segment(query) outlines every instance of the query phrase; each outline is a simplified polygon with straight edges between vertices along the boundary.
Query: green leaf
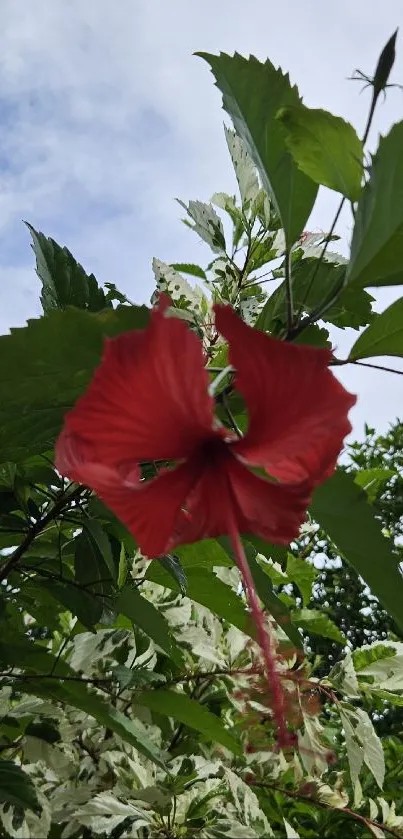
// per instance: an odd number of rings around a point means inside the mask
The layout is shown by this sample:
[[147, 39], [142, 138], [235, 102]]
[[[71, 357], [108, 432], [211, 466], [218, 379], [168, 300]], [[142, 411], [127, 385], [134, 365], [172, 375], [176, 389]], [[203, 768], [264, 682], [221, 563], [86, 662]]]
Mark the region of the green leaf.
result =
[[46, 238], [41, 232], [37, 232], [31, 225], [27, 223], [33, 242], [32, 246], [36, 259], [36, 271], [42, 283], [41, 301], [45, 314], [49, 314], [53, 309], [64, 309], [68, 306], [74, 306], [81, 309], [87, 309], [91, 311], [99, 311], [111, 305], [106, 298], [104, 292], [99, 286], [93, 274], [87, 275], [82, 266], [77, 262], [68, 249], [59, 245], [51, 238]]
[[268, 60], [263, 64], [253, 57], [246, 59], [236, 53], [233, 57], [222, 53], [218, 56], [205, 53], [196, 53], [210, 65], [218, 87], [223, 95], [223, 106], [233, 121], [236, 132], [242, 139], [260, 175], [263, 187], [272, 197], [281, 220], [288, 247], [297, 240], [309, 217], [316, 198], [317, 186], [296, 165], [286, 146], [286, 136], [280, 121], [275, 118], [280, 107], [299, 105], [301, 101], [296, 87], [292, 87], [288, 78]]
[[403, 187], [403, 156], [401, 152], [403, 145], [403, 121], [394, 125], [387, 136], [381, 137], [377, 152], [373, 158], [369, 181], [365, 186], [357, 207], [347, 277], [348, 283], [360, 286], [377, 286], [403, 284], [403, 203], [401, 199]]
[[383, 313], [376, 315], [372, 322], [359, 337], [350, 351], [349, 358], [354, 360], [362, 358], [378, 356], [403, 356], [403, 297], [391, 304]]
[[370, 666], [374, 663], [381, 660], [392, 658], [396, 656], [396, 649], [391, 645], [379, 643], [376, 643], [370, 646], [365, 646], [353, 651], [352, 656], [355, 671], [358, 673]]
[[138, 704], [144, 705], [153, 711], [172, 718], [200, 732], [207, 740], [218, 743], [238, 755], [242, 754], [241, 746], [237, 743], [226, 729], [220, 719], [211, 713], [197, 701], [189, 698], [186, 694], [164, 689], [145, 692], [136, 697]]
[[333, 640], [340, 644], [346, 644], [346, 639], [344, 635], [327, 615], [317, 610], [305, 608], [300, 610], [292, 612], [292, 620], [294, 624], [309, 633]]
[[293, 339], [293, 343], [303, 345], [307, 345], [322, 348], [331, 348], [332, 344], [328, 330], [323, 327], [320, 327], [316, 324], [312, 324], [302, 331], [297, 337]]
[[[331, 297], [341, 289], [336, 302], [323, 316], [323, 320], [339, 327], [347, 327], [358, 328], [368, 324], [373, 316], [371, 305], [373, 298], [363, 289], [348, 286], [342, 289], [345, 280], [346, 268], [345, 264], [337, 264], [325, 260], [321, 262], [316, 258], [305, 257], [294, 264], [292, 268], [293, 290], [294, 305], [296, 309], [300, 308], [309, 313], [318, 308], [326, 299]], [[284, 281], [271, 296], [263, 308], [256, 323], [256, 327], [265, 331], [270, 330], [276, 321], [286, 324], [286, 287]], [[305, 332], [301, 332], [300, 342], [304, 343]]]
[[91, 716], [103, 727], [111, 730], [134, 747], [142, 754], [164, 769], [164, 755], [133, 721], [129, 720], [125, 715], [87, 689], [85, 684], [77, 682], [62, 683], [56, 679], [31, 680], [25, 681], [22, 688], [24, 692], [43, 698], [49, 698], [56, 702], [60, 702], [78, 709]]
[[403, 695], [395, 694], [390, 691], [381, 689], [375, 689], [371, 688], [371, 695], [375, 696], [397, 707], [403, 707]]
[[203, 280], [206, 280], [206, 274], [204, 270], [199, 266], [195, 264], [185, 263], [173, 263], [169, 266], [176, 271], [197, 277]]
[[306, 560], [292, 554], [288, 554], [287, 563], [287, 575], [290, 580], [296, 584], [301, 594], [303, 603], [310, 600], [312, 592], [312, 587], [317, 575], [315, 567]]
[[371, 504], [376, 500], [377, 496], [385, 483], [386, 483], [396, 474], [395, 470], [377, 467], [374, 468], [362, 470], [353, 477], [356, 484], [365, 490], [368, 500]]
[[303, 106], [285, 107], [279, 112], [278, 117], [285, 129], [287, 137], [287, 146], [300, 169], [316, 183], [337, 191], [352, 201], [358, 200], [361, 190], [363, 171], [363, 147], [352, 125], [322, 109], [310, 109]]
[[140, 689], [148, 686], [154, 682], [161, 683], [166, 681], [165, 677], [161, 674], [144, 668], [131, 669], [123, 665], [117, 665], [112, 671], [115, 678], [117, 679], [122, 690], [132, 687], [135, 689]]
[[25, 461], [29, 455], [41, 453], [51, 448], [60, 430], [66, 410], [72, 406], [88, 384], [94, 370], [101, 360], [104, 337], [112, 337], [126, 331], [146, 327], [150, 315], [146, 307], [121, 307], [115, 310], [107, 309], [97, 313], [87, 312], [72, 308], [62, 311], [55, 311], [44, 318], [29, 321], [26, 327], [11, 330], [11, 334], [0, 336], [0, 461]]
[[[205, 568], [197, 567], [189, 567], [186, 572], [188, 584], [187, 591], [187, 597], [211, 610], [214, 614], [232, 624], [250, 636], [254, 638], [254, 629], [245, 606], [241, 598], [228, 586], [212, 573]], [[179, 591], [179, 585], [173, 581], [170, 575], [160, 569], [156, 570], [156, 564], [152, 562], [147, 571], [146, 578], [175, 591]], [[228, 565], [233, 565], [230, 561]]]
[[120, 593], [115, 604], [116, 611], [126, 616], [149, 637], [180, 667], [183, 662], [182, 654], [170, 630], [168, 623], [160, 611], [150, 602], [141, 595], [136, 588], [130, 588], [127, 586]]
[[101, 564], [107, 567], [102, 569], [105, 577], [106, 568], [109, 573], [111, 580], [116, 581], [117, 573], [117, 568], [114, 561], [110, 541], [108, 535], [97, 520], [88, 518], [87, 517], [83, 519], [83, 527], [88, 533], [93, 541], [101, 560]]
[[[272, 582], [261, 568], [256, 559], [257, 555], [257, 551], [252, 542], [243, 540], [244, 551], [252, 574], [258, 595], [264, 605], [277, 622], [283, 631], [296, 647], [302, 649], [302, 639], [297, 628], [292, 622], [292, 617], [287, 607], [274, 592]], [[230, 542], [227, 537], [221, 537], [220, 542], [227, 547], [229, 555], [233, 556]]]
[[[104, 561], [98, 545], [85, 528], [80, 535], [74, 540], [74, 553], [75, 581], [82, 591], [93, 596], [91, 601], [92, 607], [88, 614], [87, 620], [84, 625], [91, 626], [99, 620], [102, 613], [104, 595], [110, 595], [112, 591], [110, 573]], [[95, 527], [92, 532], [96, 532]]]
[[0, 802], [30, 810], [38, 814], [42, 811], [38, 801], [34, 784], [31, 779], [20, 766], [11, 761], [0, 760]]
[[351, 477], [342, 471], [337, 471], [334, 476], [315, 491], [311, 508], [311, 514], [332, 540], [346, 559], [369, 586], [373, 595], [377, 597], [399, 627], [403, 631], [403, 579], [399, 569], [398, 558], [393, 555], [391, 543], [382, 535], [380, 523], [376, 520], [372, 508], [367, 502], [364, 491], [359, 488]]
[[91, 629], [101, 620], [103, 609], [103, 603], [101, 598], [94, 593], [86, 590], [68, 580], [61, 582], [49, 579], [41, 579], [41, 588], [46, 590], [55, 600], [77, 617], [84, 627]]
[[186, 596], [187, 588], [187, 579], [186, 574], [178, 558], [173, 555], [166, 555], [158, 560], [162, 566], [173, 578], [178, 584], [182, 595]]

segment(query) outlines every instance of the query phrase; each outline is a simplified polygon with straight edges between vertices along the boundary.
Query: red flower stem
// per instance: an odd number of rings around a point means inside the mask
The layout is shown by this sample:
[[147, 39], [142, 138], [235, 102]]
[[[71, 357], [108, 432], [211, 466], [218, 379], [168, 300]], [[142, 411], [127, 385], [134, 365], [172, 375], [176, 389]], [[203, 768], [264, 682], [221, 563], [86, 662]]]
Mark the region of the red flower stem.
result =
[[234, 519], [230, 516], [228, 522], [228, 535], [231, 541], [237, 565], [242, 575], [252, 616], [257, 632], [257, 639], [262, 651], [267, 678], [272, 697], [272, 705], [273, 715], [277, 731], [277, 741], [280, 748], [289, 744], [289, 733], [286, 725], [284, 696], [278, 671], [276, 665], [276, 656], [273, 650], [272, 642], [266, 628], [264, 618], [258, 599], [252, 575]]

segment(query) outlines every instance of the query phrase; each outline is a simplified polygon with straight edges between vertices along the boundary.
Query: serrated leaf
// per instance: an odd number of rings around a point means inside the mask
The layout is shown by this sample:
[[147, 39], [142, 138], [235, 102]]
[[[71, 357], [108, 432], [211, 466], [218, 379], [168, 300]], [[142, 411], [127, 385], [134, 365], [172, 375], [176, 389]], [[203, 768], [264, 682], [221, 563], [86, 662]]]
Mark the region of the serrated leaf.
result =
[[403, 122], [396, 123], [386, 136], [380, 138], [378, 149], [372, 161], [369, 179], [363, 191], [357, 206], [351, 248], [350, 261], [347, 272], [347, 282], [359, 286], [377, 286], [403, 284], [403, 203], [401, 199], [403, 187], [403, 158], [401, 151], [403, 144]]
[[125, 615], [148, 636], [180, 667], [183, 662], [183, 656], [171, 632], [168, 624], [162, 613], [149, 601], [139, 593], [137, 589], [126, 586], [121, 592], [118, 597], [115, 604], [115, 608], [117, 612]]
[[174, 303], [180, 307], [183, 306], [195, 312], [200, 312], [202, 304], [203, 296], [201, 289], [197, 286], [193, 286], [171, 266], [154, 257], [152, 264], [157, 286], [161, 290], [166, 291], [169, 295]]
[[313, 565], [297, 556], [288, 553], [287, 562], [287, 575], [289, 579], [296, 584], [301, 594], [303, 603], [309, 601], [311, 596], [313, 584], [317, 575], [317, 572]]
[[305, 329], [297, 336], [293, 339], [293, 343], [297, 344], [313, 346], [320, 348], [331, 348], [332, 344], [328, 330], [324, 327], [320, 327], [316, 324], [312, 324]]
[[140, 694], [137, 698], [137, 702], [164, 716], [168, 716], [194, 729], [204, 735], [210, 741], [219, 743], [235, 754], [240, 755], [242, 751], [241, 747], [226, 729], [220, 719], [212, 714], [197, 701], [189, 698], [186, 694], [170, 690], [156, 690]]
[[0, 760], [0, 802], [20, 807], [24, 810], [28, 809], [36, 813], [40, 813], [41, 809], [39, 804], [35, 787], [31, 779], [22, 768], [11, 761]]
[[287, 146], [300, 169], [316, 183], [337, 191], [352, 201], [356, 201], [360, 196], [363, 171], [363, 147], [352, 125], [322, 109], [311, 109], [301, 106], [283, 108], [278, 115], [287, 135]]
[[224, 126], [225, 135], [239, 187], [240, 194], [243, 206], [249, 208], [258, 195], [259, 189], [259, 184], [255, 167], [251, 159], [244, 142], [235, 132]]
[[344, 635], [327, 615], [317, 610], [305, 608], [300, 610], [292, 612], [291, 616], [294, 624], [307, 632], [326, 638], [333, 640], [340, 644], [346, 644], [346, 639]]
[[391, 543], [382, 535], [381, 526], [375, 517], [373, 510], [367, 501], [364, 493], [345, 472], [339, 470], [330, 479], [315, 491], [310, 510], [313, 517], [330, 537], [346, 559], [362, 577], [399, 627], [403, 631], [403, 579], [399, 569], [398, 558], [394, 556]]
[[111, 306], [102, 290], [99, 286], [93, 274], [87, 275], [83, 268], [75, 259], [68, 249], [57, 244], [52, 238], [48, 238], [42, 233], [35, 230], [31, 225], [27, 223], [33, 242], [32, 246], [36, 259], [36, 272], [42, 283], [41, 301], [45, 314], [49, 314], [53, 309], [65, 309], [68, 305], [96, 312]]
[[362, 708], [355, 708], [355, 715], [359, 721], [356, 730], [356, 734], [359, 738], [363, 746], [364, 752], [364, 761], [377, 782], [378, 785], [382, 790], [385, 776], [385, 762], [382, 744], [367, 713]]
[[291, 86], [288, 76], [277, 70], [268, 59], [264, 64], [252, 56], [248, 60], [236, 53], [233, 57], [221, 52], [218, 57], [207, 53], [196, 53], [210, 65], [218, 87], [223, 95], [223, 107], [232, 119], [237, 135], [241, 137], [258, 171], [265, 191], [272, 196], [284, 229], [288, 245], [292, 245], [301, 233], [310, 214], [317, 195], [317, 185], [298, 169], [286, 146], [284, 129], [276, 116], [279, 108], [301, 104], [297, 88]]
[[352, 651], [352, 658], [354, 666], [356, 672], [359, 673], [379, 660], [390, 659], [396, 656], [396, 648], [390, 643], [376, 643], [371, 645], [365, 646]]
[[208, 244], [213, 252], [217, 253], [221, 253], [225, 252], [225, 241], [224, 232], [221, 220], [211, 204], [207, 204], [200, 201], [189, 201], [188, 206], [181, 200], [177, 199], [179, 204], [183, 207], [193, 224], [187, 222], [189, 227], [200, 236], [200, 238]]
[[375, 316], [372, 322], [361, 334], [353, 346], [350, 351], [349, 358], [354, 360], [362, 358], [380, 356], [403, 356], [403, 298], [400, 298], [392, 304], [382, 313]]
[[55, 311], [44, 318], [29, 321], [26, 327], [11, 330], [11, 334], [0, 336], [0, 461], [24, 461], [30, 455], [41, 453], [51, 448], [61, 428], [65, 411], [72, 406], [88, 384], [95, 367], [99, 364], [103, 348], [104, 336], [112, 337], [129, 330], [146, 327], [149, 319], [149, 313], [146, 307], [121, 307], [115, 310], [109, 308], [98, 313], [93, 313], [70, 308], [65, 311]]

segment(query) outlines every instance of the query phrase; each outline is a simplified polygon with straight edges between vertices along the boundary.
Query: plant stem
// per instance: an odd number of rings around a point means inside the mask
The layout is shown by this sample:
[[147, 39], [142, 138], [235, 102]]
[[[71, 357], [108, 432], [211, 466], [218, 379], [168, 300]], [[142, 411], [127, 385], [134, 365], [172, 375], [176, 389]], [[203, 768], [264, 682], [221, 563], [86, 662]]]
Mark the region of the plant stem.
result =
[[286, 307], [287, 323], [287, 334], [293, 330], [294, 324], [293, 294], [292, 285], [290, 253], [288, 248], [285, 253], [285, 260], [284, 264], [285, 274]]
[[289, 733], [286, 725], [284, 696], [279, 675], [276, 666], [276, 658], [271, 639], [267, 631], [252, 576], [234, 518], [232, 514], [228, 518], [228, 535], [232, 545], [237, 564], [243, 579], [253, 620], [256, 628], [258, 641], [262, 651], [268, 682], [272, 698], [272, 705], [274, 721], [277, 729], [277, 742], [280, 748], [289, 744]]
[[348, 817], [364, 825], [369, 829], [373, 826], [387, 832], [397, 839], [401, 839], [401, 835], [392, 828], [383, 823], [374, 821], [346, 807], [335, 807], [308, 796], [306, 796], [293, 790], [289, 790], [278, 786], [275, 784], [265, 783], [252, 780], [247, 781], [251, 786], [275, 791], [295, 800], [299, 800], [320, 808], [326, 810], [339, 813]]
[[357, 366], [370, 368], [371, 369], [375, 369], [400, 375], [403, 375], [403, 370], [399, 370], [382, 365], [379, 365], [361, 361], [359, 360], [348, 359], [342, 360], [336, 359], [331, 362], [331, 366], [340, 366], [348, 364], [353, 364]]

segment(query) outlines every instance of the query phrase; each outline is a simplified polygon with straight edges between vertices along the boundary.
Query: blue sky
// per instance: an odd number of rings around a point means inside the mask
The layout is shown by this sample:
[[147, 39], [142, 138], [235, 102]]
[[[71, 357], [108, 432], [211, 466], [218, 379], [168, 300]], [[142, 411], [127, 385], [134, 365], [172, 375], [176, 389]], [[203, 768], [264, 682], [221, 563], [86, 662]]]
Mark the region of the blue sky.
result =
[[[309, 106], [324, 107], [350, 120], [362, 132], [365, 122], [370, 93], [359, 94], [361, 85], [346, 80], [356, 67], [372, 74], [381, 48], [403, 17], [400, 0], [385, 0], [381, 3], [340, 0], [336, 4], [291, 0], [275, 3], [264, 0], [218, 0], [142, 0], [34, 0], [2, 0], [0, 7], [1, 48], [0, 53], [0, 271], [1, 287], [0, 332], [25, 324], [26, 319], [39, 314], [39, 288], [23, 218], [67, 246], [89, 271], [93, 271], [100, 282], [111, 281], [138, 302], [147, 302], [154, 286], [150, 260], [207, 262], [210, 253], [180, 221], [181, 212], [173, 198], [208, 200], [215, 191], [234, 192], [235, 184], [223, 134], [220, 97], [206, 64], [191, 54], [196, 50], [252, 53], [289, 71]], [[352, 414], [355, 436], [362, 436], [364, 420], [382, 429], [403, 410], [403, 377], [357, 369], [342, 370], [341, 378], [360, 398]], [[403, 93], [396, 88], [379, 108], [370, 144], [394, 122], [403, 119]], [[328, 228], [338, 198], [324, 190], [309, 226], [311, 230]], [[403, 83], [403, 35], [399, 40], [394, 80]], [[344, 355], [355, 336], [336, 332], [333, 337]], [[380, 311], [399, 294], [394, 288], [378, 295], [377, 307]], [[344, 215], [339, 228], [346, 253], [350, 231], [350, 219]]]

